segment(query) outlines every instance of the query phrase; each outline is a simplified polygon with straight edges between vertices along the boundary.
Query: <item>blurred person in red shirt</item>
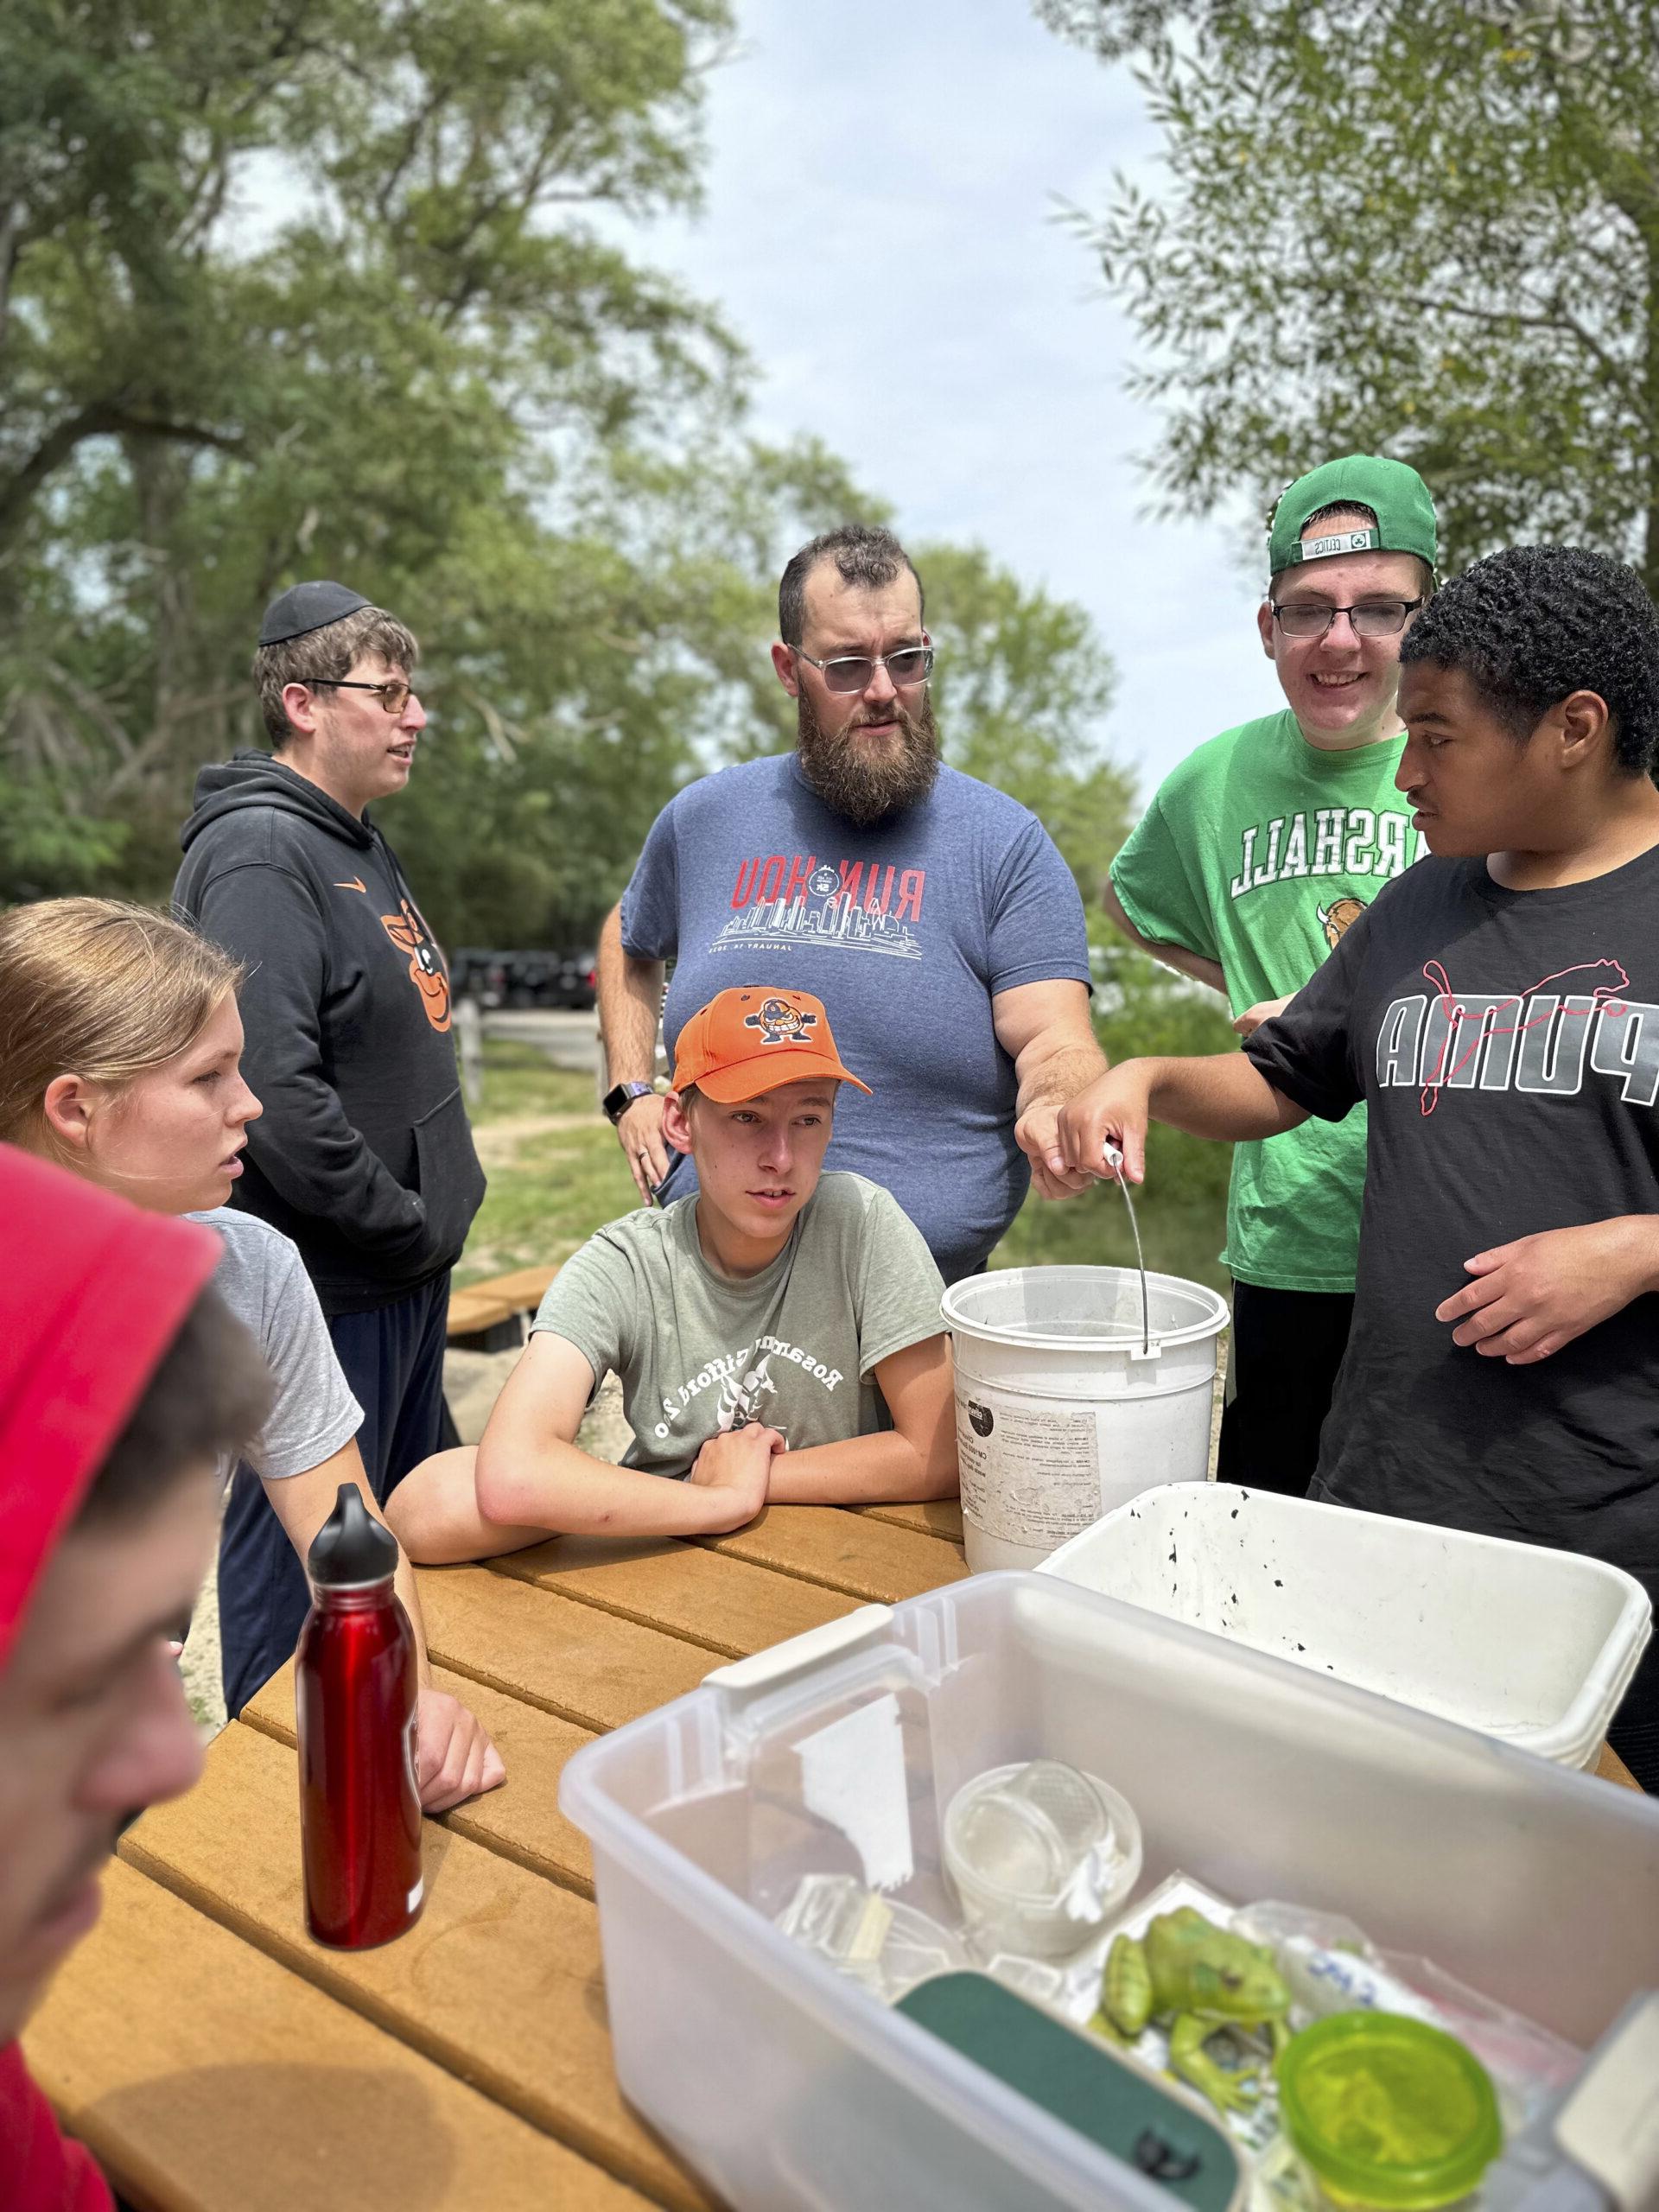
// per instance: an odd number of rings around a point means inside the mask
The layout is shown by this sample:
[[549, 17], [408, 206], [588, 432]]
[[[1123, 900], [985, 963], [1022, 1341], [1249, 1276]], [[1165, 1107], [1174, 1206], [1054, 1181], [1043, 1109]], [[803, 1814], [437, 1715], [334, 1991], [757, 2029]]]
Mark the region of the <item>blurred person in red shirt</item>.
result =
[[7, 1222], [7, 1266], [0, 1273], [0, 2201], [10, 2212], [109, 2212], [111, 2192], [87, 2151], [64, 2138], [26, 2069], [16, 2037], [59, 1963], [98, 1918], [100, 1872], [126, 1822], [146, 1806], [187, 1790], [201, 1770], [201, 1745], [175, 1662], [176, 1642], [215, 1546], [220, 1454], [238, 1450], [257, 1432], [269, 1408], [269, 1380], [252, 1340], [208, 1287], [221, 1248], [208, 1229], [149, 1213], [13, 1148], [0, 1147], [0, 1216]]

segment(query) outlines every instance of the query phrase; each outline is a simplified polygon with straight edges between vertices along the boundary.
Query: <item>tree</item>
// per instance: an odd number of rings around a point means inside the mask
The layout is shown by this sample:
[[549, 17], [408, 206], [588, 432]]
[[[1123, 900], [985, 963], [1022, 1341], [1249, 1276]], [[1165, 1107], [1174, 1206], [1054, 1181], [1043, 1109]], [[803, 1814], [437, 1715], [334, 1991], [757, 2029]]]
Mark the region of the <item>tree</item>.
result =
[[1398, 0], [1038, 0], [1041, 16], [1108, 60], [1132, 59], [1165, 140], [1169, 188], [1156, 194], [1120, 175], [1105, 213], [1077, 219], [1111, 286], [1128, 304], [1148, 349], [1131, 385], [1166, 411], [1156, 466], [1166, 510], [1198, 511], [1246, 485], [1268, 500], [1288, 478], [1332, 454], [1357, 448], [1388, 451], [1421, 468], [1440, 505], [1448, 566], [1515, 539], [1571, 537], [1633, 560], [1659, 592], [1659, 10], [1647, 0], [1473, 0], [1456, 8]]
[[934, 682], [935, 702], [947, 759], [957, 767], [1008, 792], [1038, 814], [1071, 867], [1086, 904], [1096, 900], [1108, 866], [1131, 826], [1135, 799], [1133, 780], [1108, 757], [1102, 725], [1116, 685], [1112, 664], [1086, 609], [1020, 582], [980, 547], [934, 543], [918, 547], [915, 557], [926, 586], [928, 627], [939, 649]]
[[[721, 0], [11, 0], [0, 98], [0, 866], [14, 892], [82, 880], [118, 846], [130, 881], [152, 889], [169, 862], [192, 764], [254, 734], [245, 702], [247, 645], [264, 598], [297, 573], [342, 570], [426, 630], [482, 616], [497, 545], [518, 539], [550, 558], [560, 486], [595, 448], [654, 435], [679, 409], [724, 420], [739, 398], [740, 353], [711, 315], [627, 259], [587, 217], [599, 207], [638, 215], [696, 195], [700, 73], [730, 24]], [[284, 208], [270, 235], [248, 249], [238, 211], [260, 194]]]
[[[819, 445], [761, 446], [747, 431], [747, 364], [715, 315], [618, 247], [619, 224], [696, 197], [701, 79], [730, 27], [731, 0], [10, 0], [0, 77], [0, 899], [90, 887], [165, 897], [198, 764], [264, 740], [246, 670], [261, 607], [299, 575], [334, 575], [400, 613], [423, 642], [420, 690], [433, 718], [410, 790], [385, 816], [447, 941], [512, 945], [579, 942], [618, 893], [658, 805], [701, 767], [787, 743], [791, 723], [767, 659], [778, 572], [797, 544], [831, 523], [884, 512]], [[945, 729], [958, 758], [1036, 806], [1090, 886], [1121, 834], [1126, 791], [1097, 749], [1108, 664], [1084, 614], [1020, 587], [979, 551], [935, 551]]]

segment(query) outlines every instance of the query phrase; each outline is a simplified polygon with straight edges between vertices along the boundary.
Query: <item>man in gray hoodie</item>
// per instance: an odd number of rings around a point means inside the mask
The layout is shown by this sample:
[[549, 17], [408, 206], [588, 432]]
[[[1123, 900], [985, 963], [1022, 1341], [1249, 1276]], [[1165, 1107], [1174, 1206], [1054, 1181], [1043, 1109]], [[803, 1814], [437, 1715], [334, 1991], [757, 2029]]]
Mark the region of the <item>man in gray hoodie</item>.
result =
[[[365, 810], [406, 785], [426, 716], [410, 683], [417, 643], [397, 619], [334, 582], [296, 584], [266, 609], [253, 668], [273, 753], [247, 750], [200, 773], [174, 895], [178, 911], [246, 965], [239, 1001], [246, 1036], [244, 1072], [261, 1103], [233, 1199], [295, 1240], [317, 1290], [342, 1368], [365, 1413], [358, 1443], [380, 1503], [409, 1468], [439, 1447], [448, 1279], [485, 1189], [460, 1090], [447, 966], [391, 849]], [[297, 1562], [251, 1484], [245, 1526], [238, 1520], [239, 1484], [233, 1487], [221, 1556], [221, 1581], [297, 1570]]]

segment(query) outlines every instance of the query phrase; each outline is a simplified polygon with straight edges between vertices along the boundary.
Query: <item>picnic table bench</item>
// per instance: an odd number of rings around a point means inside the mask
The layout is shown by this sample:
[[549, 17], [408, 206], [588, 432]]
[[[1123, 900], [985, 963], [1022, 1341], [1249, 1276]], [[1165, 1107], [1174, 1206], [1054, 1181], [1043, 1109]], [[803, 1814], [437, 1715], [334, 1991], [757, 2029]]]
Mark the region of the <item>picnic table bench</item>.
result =
[[489, 1278], [451, 1292], [447, 1313], [447, 1341], [451, 1348], [492, 1352], [516, 1348], [524, 1341], [524, 1320], [536, 1311], [559, 1268], [556, 1266], [533, 1266]]
[[[123, 1840], [99, 1927], [67, 1962], [24, 2040], [40, 2083], [139, 2212], [625, 2212], [648, 2206], [710, 2212], [709, 2192], [623, 2101], [612, 2068], [588, 1845], [556, 1807], [559, 1770], [580, 1745], [692, 1688], [713, 1668], [873, 1601], [895, 1602], [965, 1574], [956, 1503], [860, 1509], [774, 1507], [739, 1533], [699, 1542], [556, 1540], [486, 1566], [421, 1571], [420, 1587], [436, 1680], [472, 1704], [501, 1745], [507, 1785], [426, 1826], [426, 1910], [410, 1934], [377, 1951], [329, 1952], [308, 1940], [302, 1915], [291, 1669], [277, 1675], [210, 1749], [204, 1781], [181, 1801], [150, 1810]], [[1609, 1753], [1600, 1771], [1628, 1781]]]

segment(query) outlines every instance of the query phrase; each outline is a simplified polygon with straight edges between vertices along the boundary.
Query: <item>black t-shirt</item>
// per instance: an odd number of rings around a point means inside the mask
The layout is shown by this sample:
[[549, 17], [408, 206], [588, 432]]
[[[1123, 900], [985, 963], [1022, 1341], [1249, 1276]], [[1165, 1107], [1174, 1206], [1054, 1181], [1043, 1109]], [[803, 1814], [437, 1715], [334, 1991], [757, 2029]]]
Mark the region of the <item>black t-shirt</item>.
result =
[[1318, 1116], [1337, 1121], [1362, 1099], [1369, 1105], [1368, 1157], [1354, 1319], [1311, 1494], [1348, 1505], [1572, 1548], [1615, 1561], [1652, 1584], [1659, 1575], [1659, 1297], [1645, 1294], [1541, 1362], [1517, 1368], [1457, 1344], [1433, 1308], [1471, 1281], [1463, 1263], [1477, 1253], [1535, 1232], [1659, 1210], [1659, 848], [1591, 882], [1519, 893], [1496, 884], [1483, 861], [1424, 859], [1388, 884], [1282, 1015], [1263, 1025], [1244, 1048], [1274, 1088]]

